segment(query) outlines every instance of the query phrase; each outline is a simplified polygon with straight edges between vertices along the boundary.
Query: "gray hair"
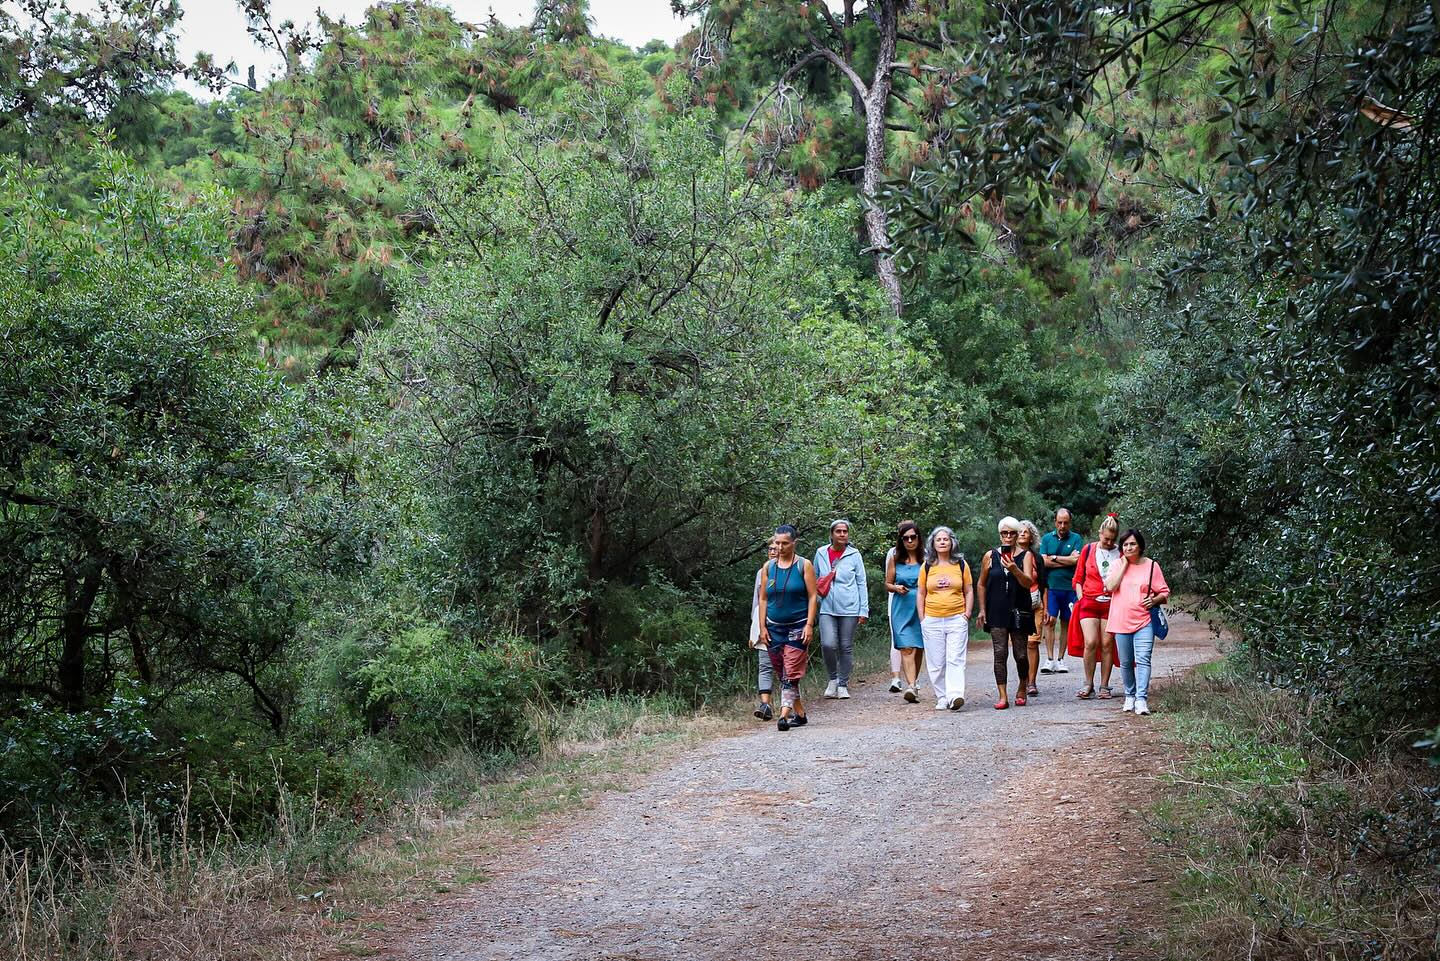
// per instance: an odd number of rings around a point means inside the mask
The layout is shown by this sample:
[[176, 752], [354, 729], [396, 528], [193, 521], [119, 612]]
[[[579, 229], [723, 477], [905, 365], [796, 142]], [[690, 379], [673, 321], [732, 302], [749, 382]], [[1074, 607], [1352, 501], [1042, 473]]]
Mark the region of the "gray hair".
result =
[[847, 527], [847, 529], [854, 527], [849, 520], [844, 518], [836, 518], [830, 525], [829, 529], [832, 533], [836, 527], [843, 524]]
[[951, 543], [949, 560], [958, 564], [963, 559], [958, 550], [958, 544], [954, 533], [948, 526], [936, 526], [930, 533], [926, 541], [925, 552], [925, 565], [933, 565], [939, 563], [939, 559], [935, 546], [936, 536], [943, 533], [948, 535]]
[[1032, 548], [1038, 549], [1041, 539], [1041, 535], [1037, 526], [1031, 520], [1022, 520], [1018, 524], [1024, 531], [1030, 534]]
[[1021, 522], [1014, 517], [1007, 515], [998, 521], [997, 530], [1002, 533], [1007, 530], [1013, 530], [1018, 533], [1021, 527]]

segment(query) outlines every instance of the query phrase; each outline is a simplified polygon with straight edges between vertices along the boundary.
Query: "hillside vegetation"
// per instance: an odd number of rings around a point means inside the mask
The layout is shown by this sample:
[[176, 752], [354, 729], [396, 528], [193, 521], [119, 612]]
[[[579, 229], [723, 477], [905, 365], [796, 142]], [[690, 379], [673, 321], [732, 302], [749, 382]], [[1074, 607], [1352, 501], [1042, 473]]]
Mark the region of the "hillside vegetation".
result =
[[[279, 23], [266, 0], [244, 0], [252, 34], [280, 56], [278, 76], [254, 89], [206, 58], [183, 64], [174, 51], [181, 7], [117, 0], [93, 12], [29, 0], [0, 22], [0, 630], [0, 828], [13, 877], [49, 877], [52, 916], [78, 956], [99, 952], [76, 905], [110, 882], [86, 868], [144, 825], [161, 851], [182, 830], [231, 851], [286, 837], [301, 797], [331, 859], [441, 767], [489, 771], [536, 752], [561, 705], [644, 695], [674, 711], [726, 698], [745, 684], [747, 601], [768, 531], [793, 522], [810, 551], [842, 514], [877, 570], [897, 518], [952, 524], [972, 558], [990, 543], [999, 514], [1047, 520], [1067, 505], [1084, 531], [1108, 509], [1148, 532], [1153, 552], [1240, 637], [1229, 677], [1305, 707], [1285, 736], [1314, 738], [1336, 757], [1400, 764], [1400, 788], [1374, 810], [1407, 839], [1408, 885], [1435, 881], [1436, 789], [1424, 762], [1440, 739], [1439, 572], [1430, 547], [1440, 532], [1436, 22], [1429, 3], [1064, 2], [678, 3], [699, 25], [678, 43], [632, 49], [595, 35], [584, 0], [539, 3], [532, 24], [469, 23], [439, 4], [378, 3], [358, 22]], [[1338, 843], [1369, 844], [1371, 822], [1355, 815]]]

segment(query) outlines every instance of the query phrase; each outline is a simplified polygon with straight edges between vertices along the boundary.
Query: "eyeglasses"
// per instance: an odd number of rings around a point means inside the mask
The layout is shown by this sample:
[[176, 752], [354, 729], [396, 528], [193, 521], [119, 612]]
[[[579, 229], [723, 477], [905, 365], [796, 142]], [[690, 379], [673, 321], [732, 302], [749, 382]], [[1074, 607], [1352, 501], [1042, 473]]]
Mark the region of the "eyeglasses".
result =
[[902, 535], [902, 539], [907, 541], [912, 540], [919, 540], [918, 535], [912, 532]]
[[999, 532], [1001, 537], [1010, 537], [1017, 536], [1019, 532], [1012, 530], [1007, 530]]

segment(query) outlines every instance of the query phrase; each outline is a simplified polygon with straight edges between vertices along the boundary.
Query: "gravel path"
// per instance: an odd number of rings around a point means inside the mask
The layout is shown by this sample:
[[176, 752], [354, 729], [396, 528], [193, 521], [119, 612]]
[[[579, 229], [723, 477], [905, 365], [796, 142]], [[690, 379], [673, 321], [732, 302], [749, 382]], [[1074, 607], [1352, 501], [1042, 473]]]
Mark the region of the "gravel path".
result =
[[[1079, 673], [1040, 677], [1041, 694], [1026, 707], [997, 712], [989, 640], [976, 638], [967, 661], [967, 705], [957, 713], [934, 711], [931, 697], [911, 706], [887, 692], [885, 677], [855, 685], [852, 700], [810, 702], [811, 725], [784, 734], [757, 722], [754, 732], [701, 744], [627, 793], [612, 793], [546, 838], [522, 845], [491, 867], [491, 880], [428, 910], [435, 922], [393, 947], [391, 957], [425, 961], [803, 958], [1123, 958], [1110, 917], [1132, 917], [1094, 904], [1101, 891], [1120, 890], [1126, 866], [1140, 863], [1124, 844], [1144, 843], [1139, 831], [1089, 830], [1088, 815], [1127, 810], [1124, 744], [1145, 742], [1149, 721], [1120, 714], [1121, 700], [1078, 702]], [[1217, 655], [1209, 630], [1178, 614], [1170, 638], [1157, 653], [1159, 679]], [[1072, 851], [1101, 853], [1081, 871]]]

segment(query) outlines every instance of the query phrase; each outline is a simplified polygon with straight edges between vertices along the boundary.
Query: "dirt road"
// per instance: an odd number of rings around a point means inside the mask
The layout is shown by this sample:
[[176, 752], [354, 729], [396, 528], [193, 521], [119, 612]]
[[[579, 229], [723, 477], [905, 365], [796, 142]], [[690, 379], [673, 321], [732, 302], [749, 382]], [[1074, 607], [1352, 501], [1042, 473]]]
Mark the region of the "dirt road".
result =
[[[1121, 714], [1121, 700], [1078, 702], [1079, 673], [1040, 677], [1041, 694], [1026, 707], [997, 712], [989, 640], [975, 639], [967, 663], [967, 705], [958, 713], [934, 711], [932, 698], [907, 706], [878, 678], [854, 687], [851, 701], [812, 701], [810, 726], [784, 734], [757, 722], [754, 732], [701, 744], [627, 793], [616, 793], [488, 867], [491, 879], [428, 909], [428, 921], [384, 948], [387, 956], [422, 961], [633, 959], [1059, 959], [1146, 958], [1164, 906], [1146, 830], [1134, 812], [1152, 797], [1163, 756], [1150, 720]], [[1157, 651], [1157, 678], [1217, 656], [1209, 630], [1177, 614], [1171, 636]]]

